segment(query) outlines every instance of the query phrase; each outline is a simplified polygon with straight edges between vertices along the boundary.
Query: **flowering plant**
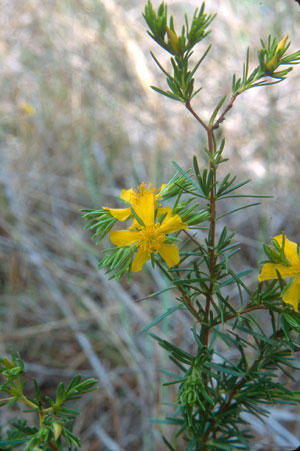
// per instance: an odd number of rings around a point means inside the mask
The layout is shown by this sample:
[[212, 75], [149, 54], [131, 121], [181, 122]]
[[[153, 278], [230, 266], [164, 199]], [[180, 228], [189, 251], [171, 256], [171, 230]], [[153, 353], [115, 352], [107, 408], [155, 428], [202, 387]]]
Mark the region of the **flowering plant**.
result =
[[[256, 287], [248, 288], [246, 277], [250, 270], [235, 271], [234, 257], [239, 250], [233, 236], [221, 221], [224, 216], [255, 206], [258, 202], [249, 202], [240, 207], [234, 205], [237, 198], [264, 197], [237, 193], [250, 181], [239, 182], [229, 173], [220, 179], [219, 167], [227, 160], [224, 156], [225, 140], [216, 133], [239, 96], [251, 88], [256, 88], [281, 83], [300, 60], [300, 51], [287, 53], [291, 43], [287, 35], [280, 40], [269, 35], [267, 45], [261, 40], [257, 66], [250, 72], [250, 53], [248, 48], [241, 78], [233, 74], [231, 98], [224, 94], [206, 122], [190, 103], [202, 88], [195, 89], [195, 76], [208, 54], [211, 46], [207, 47], [200, 59], [191, 67], [191, 57], [195, 48], [210, 32], [209, 27], [216, 15], [206, 13], [204, 4], [195, 11], [190, 25], [187, 17], [179, 35], [176, 31], [173, 17], [168, 17], [168, 8], [163, 1], [156, 11], [148, 0], [143, 15], [149, 28], [148, 32], [155, 42], [170, 54], [170, 69], [165, 69], [152, 53], [153, 59], [166, 78], [168, 89], [151, 86], [157, 93], [183, 104], [206, 133], [207, 145], [203, 150], [208, 166], [201, 168], [197, 156], [193, 157], [193, 171], [174, 164], [177, 172], [170, 182], [158, 189], [142, 183], [138, 189], [123, 190], [120, 197], [125, 204], [123, 209], [103, 207], [99, 210], [86, 210], [84, 218], [89, 221], [87, 228], [94, 231], [93, 237], [101, 241], [107, 233], [115, 247], [104, 251], [107, 255], [100, 260], [99, 268], [105, 268], [110, 277], [120, 278], [126, 273], [140, 271], [149, 259], [166, 277], [168, 283], [167, 290], [176, 290], [176, 304], [142, 329], [147, 331], [178, 309], [187, 311], [193, 320], [192, 342], [189, 348], [184, 348], [156, 335], [151, 334], [161, 347], [167, 350], [175, 367], [174, 372], [164, 371], [169, 379], [164, 385], [179, 385], [173, 414], [157, 421], [177, 427], [176, 434], [162, 437], [169, 450], [182, 449], [184, 441], [187, 450], [214, 450], [251, 449], [252, 434], [244, 413], [261, 418], [269, 413], [264, 406], [279, 403], [300, 403], [300, 392], [294, 390], [281, 377], [282, 372], [290, 378], [290, 368], [295, 368], [295, 353], [299, 351], [300, 318], [298, 314], [298, 303], [300, 296], [300, 263], [298, 246], [287, 239], [283, 233], [273, 240], [274, 247], [263, 246], [270, 261], [264, 262]], [[224, 215], [218, 214], [218, 203], [224, 199], [231, 200], [233, 207]], [[118, 222], [131, 221], [126, 230], [111, 230]], [[234, 358], [227, 358], [226, 349], [231, 351]], [[172, 205], [162, 206], [163, 202], [172, 200]], [[285, 278], [291, 278], [286, 285]]]

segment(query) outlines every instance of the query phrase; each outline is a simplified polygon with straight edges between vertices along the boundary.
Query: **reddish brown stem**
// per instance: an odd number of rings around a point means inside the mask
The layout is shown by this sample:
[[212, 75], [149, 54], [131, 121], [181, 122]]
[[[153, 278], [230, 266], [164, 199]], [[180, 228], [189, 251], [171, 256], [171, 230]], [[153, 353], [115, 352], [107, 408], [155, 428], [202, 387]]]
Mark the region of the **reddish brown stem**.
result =
[[185, 303], [188, 307], [192, 313], [195, 318], [200, 322], [204, 321], [203, 320], [203, 319], [199, 314], [195, 308], [191, 300], [184, 290], [180, 285], [178, 288], [178, 289], [181, 293], [185, 301]]
[[[237, 315], [241, 315], [260, 309], [265, 310], [269, 310], [269, 308], [267, 306], [263, 305], [258, 305], [254, 306], [248, 307], [236, 313], [232, 313], [226, 316], [225, 317], [223, 320], [224, 323], [231, 319], [235, 318]], [[222, 321], [220, 320], [213, 324], [214, 326], [222, 323]]]
[[185, 104], [186, 107], [190, 112], [196, 119], [205, 129], [207, 132], [209, 129], [209, 128], [204, 122], [197, 114], [193, 109], [191, 105], [189, 100], [187, 100]]
[[197, 246], [200, 246], [200, 244], [190, 233], [185, 230], [183, 230], [183, 234], [184, 233], [188, 236], [190, 240], [194, 242]]

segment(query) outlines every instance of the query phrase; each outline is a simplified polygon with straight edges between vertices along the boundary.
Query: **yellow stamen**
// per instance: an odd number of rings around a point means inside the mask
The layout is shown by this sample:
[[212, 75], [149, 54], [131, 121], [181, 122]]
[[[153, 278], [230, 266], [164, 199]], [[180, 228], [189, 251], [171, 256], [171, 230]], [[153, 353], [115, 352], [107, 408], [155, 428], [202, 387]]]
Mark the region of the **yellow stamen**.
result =
[[160, 249], [162, 244], [166, 241], [166, 235], [159, 231], [160, 224], [159, 223], [155, 224], [148, 225], [144, 230], [143, 228], [139, 233], [139, 238], [136, 246], [140, 247], [143, 252], [151, 253], [156, 252]]
[[129, 203], [134, 207], [141, 197], [145, 195], [145, 193], [155, 193], [156, 189], [152, 184], [148, 184], [148, 185], [143, 182], [142, 182], [140, 186], [135, 190], [134, 189], [130, 195], [130, 198]]

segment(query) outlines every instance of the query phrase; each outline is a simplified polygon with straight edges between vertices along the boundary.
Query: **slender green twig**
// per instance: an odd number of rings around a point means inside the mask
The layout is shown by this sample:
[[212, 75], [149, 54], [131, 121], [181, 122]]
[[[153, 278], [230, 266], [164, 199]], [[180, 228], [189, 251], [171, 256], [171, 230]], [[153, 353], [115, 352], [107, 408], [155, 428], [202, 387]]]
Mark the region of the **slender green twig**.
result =
[[[213, 157], [214, 155], [213, 131], [214, 127], [207, 126], [197, 113], [194, 110], [191, 105], [190, 101], [186, 101], [185, 105], [186, 107], [199, 123], [203, 126], [207, 133], [208, 143], [208, 149], [210, 156], [210, 160], [209, 164], [212, 175], [210, 187], [210, 285], [208, 293], [206, 295], [206, 304], [205, 311], [206, 321], [209, 317], [210, 309], [212, 297], [213, 297], [215, 280], [215, 267], [216, 263], [215, 248], [216, 220], [216, 205], [215, 190], [216, 174], [216, 170]], [[206, 347], [208, 344], [209, 327], [203, 323], [202, 337], [203, 343]]]
[[213, 126], [213, 128], [214, 130], [218, 128], [223, 121], [225, 120], [225, 116], [232, 107], [234, 102], [236, 99], [239, 93], [237, 92], [232, 96], [230, 101], [226, 108], [224, 110], [219, 117], [215, 122]]

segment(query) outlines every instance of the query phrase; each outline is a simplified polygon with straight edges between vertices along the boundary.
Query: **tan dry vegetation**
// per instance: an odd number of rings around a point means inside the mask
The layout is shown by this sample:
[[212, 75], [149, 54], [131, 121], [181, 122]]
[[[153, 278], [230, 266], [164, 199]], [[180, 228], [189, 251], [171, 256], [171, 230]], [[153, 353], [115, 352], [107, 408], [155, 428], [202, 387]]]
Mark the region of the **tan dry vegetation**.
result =
[[[68, 382], [75, 373], [99, 378], [99, 390], [84, 399], [78, 407], [83, 412], [74, 429], [82, 439], [84, 451], [102, 450], [151, 451], [165, 449], [160, 438], [160, 429], [149, 422], [149, 417], [162, 417], [161, 402], [169, 399], [166, 390], [160, 388], [161, 376], [157, 368], [168, 366], [166, 355], [146, 336], [140, 333], [142, 327], [174, 303], [175, 293], [169, 293], [141, 303], [135, 301], [165, 286], [164, 280], [150, 268], [129, 282], [109, 282], [104, 274], [96, 269], [99, 248], [91, 242], [89, 233], [84, 232], [80, 209], [115, 204], [114, 195], [142, 180], [160, 184], [173, 174], [172, 159], [188, 168], [194, 153], [199, 154], [204, 136], [182, 105], [161, 98], [147, 87], [150, 83], [164, 87], [164, 82], [149, 54], [150, 48], [167, 65], [167, 58], [147, 36], [141, 14], [144, 5], [142, 1], [96, 0], [2, 0], [0, 18], [0, 79], [1, 99], [0, 134], [1, 142], [0, 191], [1, 207], [0, 230], [0, 281], [2, 294], [0, 304], [0, 354], [7, 354], [12, 347], [21, 353], [30, 375], [38, 379], [45, 395], [52, 395], [59, 381]], [[222, 127], [227, 139], [227, 155], [232, 159], [225, 169], [236, 172], [240, 180], [249, 177], [254, 179], [252, 192], [275, 195], [275, 201], [264, 201], [264, 207], [231, 217], [229, 225], [242, 243], [242, 251], [236, 265], [257, 267], [260, 243], [285, 229], [290, 239], [299, 241], [299, 140], [300, 68], [296, 68], [286, 83], [246, 93], [239, 99]], [[252, 46], [251, 60], [255, 61], [260, 36], [265, 39], [270, 31], [280, 38], [289, 32], [293, 51], [299, 47], [300, 9], [294, 1], [218, 0], [207, 2], [207, 10], [218, 13], [209, 41], [215, 44], [198, 79], [204, 89], [193, 105], [206, 118], [225, 91], [230, 93], [232, 72], [240, 75], [247, 45]], [[275, 406], [266, 425], [252, 423], [257, 432], [257, 442], [252, 448], [276, 450], [280, 447], [296, 445], [299, 428], [296, 411], [290, 407], [280, 409]], [[162, 336], [170, 334], [175, 342], [190, 345], [188, 333], [189, 321], [184, 315], [176, 315], [157, 329]], [[169, 0], [169, 4], [178, 27], [180, 14], [187, 9], [190, 14], [195, 1]], [[0, 424], [5, 429], [8, 419], [17, 413], [2, 410]], [[26, 103], [35, 109], [35, 115], [26, 114]], [[257, 271], [249, 279], [255, 282]]]

